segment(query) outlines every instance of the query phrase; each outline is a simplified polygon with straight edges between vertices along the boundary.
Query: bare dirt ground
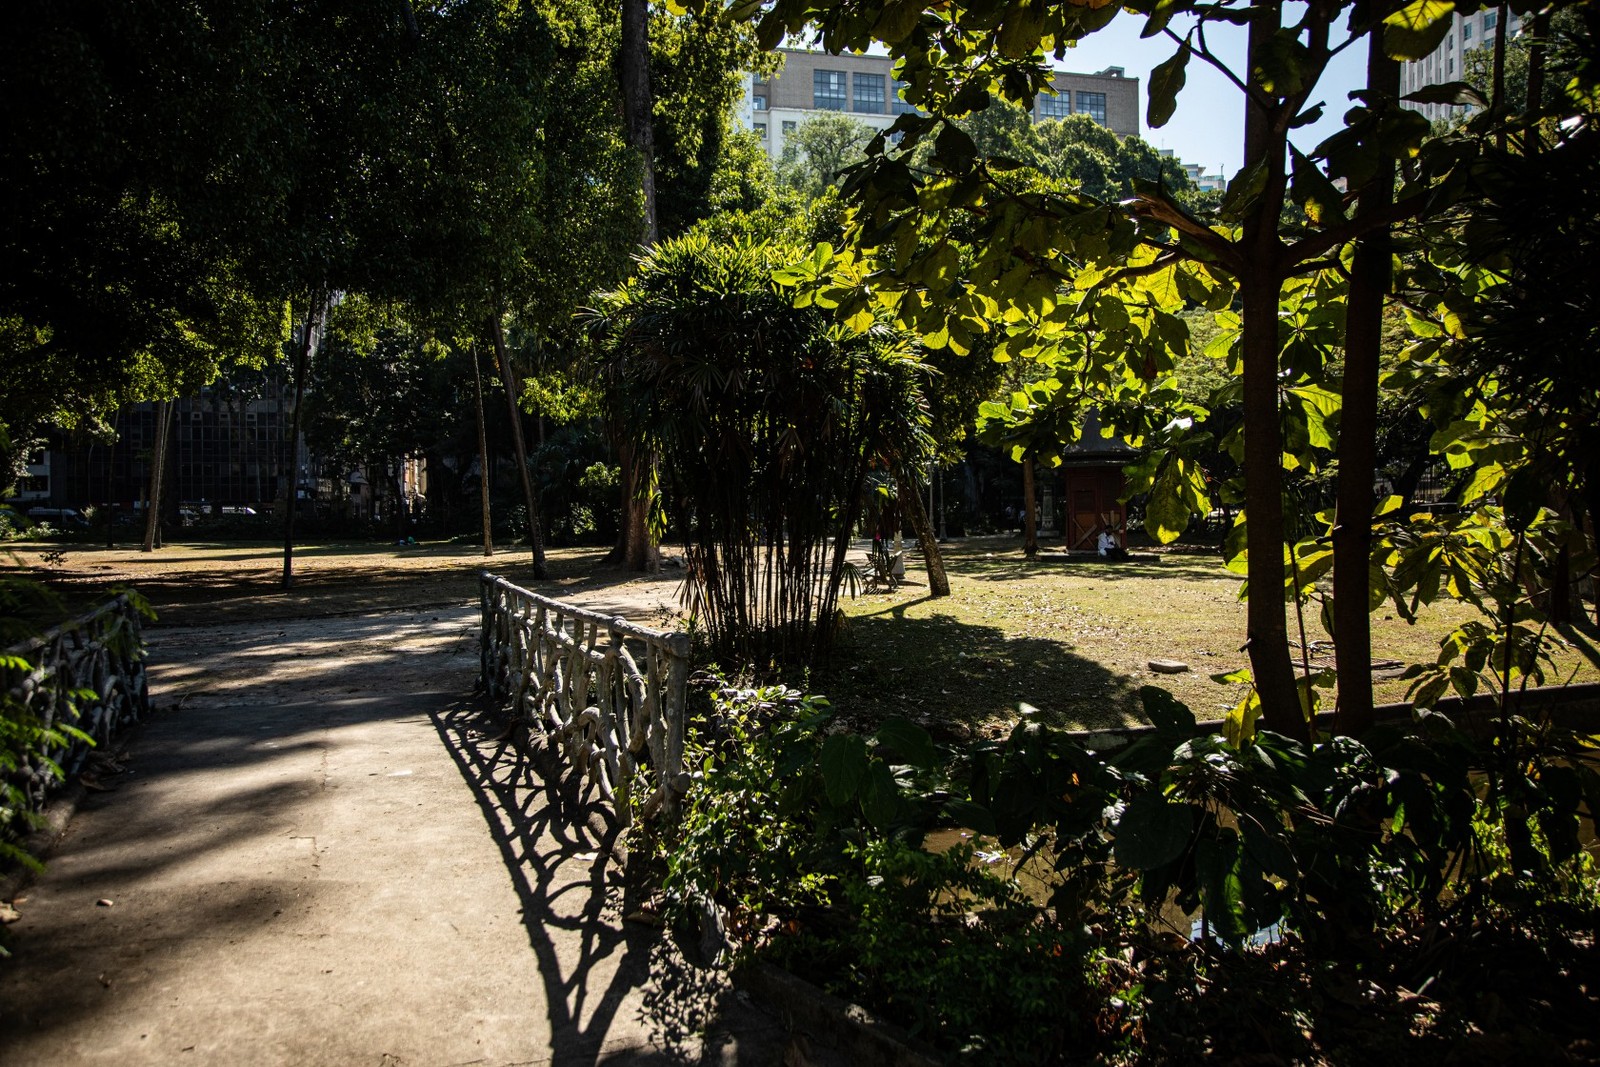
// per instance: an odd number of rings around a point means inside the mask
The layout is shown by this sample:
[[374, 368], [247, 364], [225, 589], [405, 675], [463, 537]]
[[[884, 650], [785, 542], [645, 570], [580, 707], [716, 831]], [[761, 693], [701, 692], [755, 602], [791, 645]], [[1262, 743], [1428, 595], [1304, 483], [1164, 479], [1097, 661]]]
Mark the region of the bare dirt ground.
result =
[[[909, 556], [908, 582], [894, 590], [842, 600], [845, 623], [832, 657], [790, 683], [827, 694], [841, 712], [865, 725], [889, 715], [970, 728], [1003, 729], [1027, 703], [1054, 724], [1100, 728], [1142, 722], [1139, 688], [1152, 683], [1170, 690], [1203, 717], [1215, 717], [1244, 696], [1244, 686], [1216, 684], [1210, 677], [1244, 666], [1245, 605], [1237, 597], [1239, 582], [1213, 553], [1174, 553], [1137, 563], [1026, 561], [1014, 536], [955, 540], [944, 545], [953, 596], [929, 599], [920, 556]], [[503, 549], [487, 560], [475, 544], [431, 543], [405, 547], [368, 544], [307, 546], [296, 550], [294, 588], [281, 589], [281, 545], [260, 543], [197, 543], [168, 546], [158, 552], [20, 543], [0, 553], [0, 569], [41, 578], [71, 603], [87, 605], [112, 589], [133, 586], [151, 601], [159, 626], [209, 626], [345, 616], [468, 605], [477, 599], [478, 574], [486, 568], [539, 593], [667, 629], [682, 618], [680, 569], [648, 577], [603, 564], [603, 548], [555, 548], [548, 553], [550, 579], [534, 582], [527, 553]], [[1381, 608], [1373, 617], [1373, 657], [1393, 665], [1433, 661], [1442, 635], [1471, 615], [1461, 605], [1443, 603], [1424, 609], [1416, 626]], [[1600, 680], [1600, 635], [1588, 624], [1561, 634], [1568, 645], [1545, 684]], [[1314, 604], [1301, 620], [1289, 611], [1290, 634], [1305, 628], [1311, 669], [1331, 664], [1331, 649]], [[1375, 676], [1380, 701], [1404, 700], [1408, 685], [1392, 665]], [[1181, 674], [1156, 674], [1148, 664], [1157, 658], [1181, 661], [1190, 668]]]
[[552, 578], [540, 583], [531, 578], [531, 561], [525, 551], [501, 550], [487, 559], [478, 546], [433, 542], [407, 547], [366, 544], [309, 545], [294, 550], [294, 587], [282, 589], [282, 544], [205, 542], [174, 544], [149, 554], [134, 548], [105, 549], [91, 546], [18, 542], [8, 546], [0, 559], [0, 571], [41, 579], [74, 606], [92, 603], [114, 589], [133, 588], [147, 598], [157, 615], [154, 625], [186, 626], [344, 615], [466, 604], [478, 598], [478, 573], [487, 569], [536, 592], [601, 609], [616, 607], [631, 620], [650, 626], [675, 618], [680, 573], [670, 567], [653, 577], [602, 565], [603, 548], [560, 548], [546, 553]]

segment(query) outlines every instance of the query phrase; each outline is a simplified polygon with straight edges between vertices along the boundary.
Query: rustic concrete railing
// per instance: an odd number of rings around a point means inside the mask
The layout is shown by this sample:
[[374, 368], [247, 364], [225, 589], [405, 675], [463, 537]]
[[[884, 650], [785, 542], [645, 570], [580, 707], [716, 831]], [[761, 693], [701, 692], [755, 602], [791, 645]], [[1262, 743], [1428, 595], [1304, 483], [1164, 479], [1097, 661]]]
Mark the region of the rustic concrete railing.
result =
[[125, 594], [81, 617], [5, 650], [0, 667], [0, 686], [8, 703], [15, 703], [52, 731], [70, 727], [85, 736], [62, 732], [63, 742], [28, 754], [14, 773], [32, 811], [41, 811], [50, 794], [64, 782], [54, 768], [59, 768], [67, 781], [76, 775], [94, 747], [105, 748], [120, 729], [142, 719], [149, 708], [140, 615]]
[[[490, 699], [507, 702], [515, 715], [531, 729], [542, 729], [560, 749], [568, 763], [594, 782], [615, 806], [624, 825], [632, 821], [630, 786], [647, 757], [654, 787], [640, 809], [643, 818], [674, 805], [687, 789], [688, 777], [683, 771], [684, 707], [689, 671], [689, 636], [655, 630], [535, 594], [487, 572], [481, 572], [481, 682]], [[643, 665], [636, 659], [630, 643], [641, 652]]]

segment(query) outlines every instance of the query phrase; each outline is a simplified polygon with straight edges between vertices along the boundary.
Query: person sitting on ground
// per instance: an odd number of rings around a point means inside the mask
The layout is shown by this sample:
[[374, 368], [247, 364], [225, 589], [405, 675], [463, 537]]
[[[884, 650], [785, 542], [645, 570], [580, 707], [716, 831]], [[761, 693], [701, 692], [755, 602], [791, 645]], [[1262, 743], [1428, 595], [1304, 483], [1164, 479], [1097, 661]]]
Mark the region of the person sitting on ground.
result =
[[1127, 553], [1117, 542], [1116, 537], [1109, 528], [1103, 528], [1098, 539], [1098, 553], [1101, 558], [1108, 560], [1122, 560], [1127, 558]]

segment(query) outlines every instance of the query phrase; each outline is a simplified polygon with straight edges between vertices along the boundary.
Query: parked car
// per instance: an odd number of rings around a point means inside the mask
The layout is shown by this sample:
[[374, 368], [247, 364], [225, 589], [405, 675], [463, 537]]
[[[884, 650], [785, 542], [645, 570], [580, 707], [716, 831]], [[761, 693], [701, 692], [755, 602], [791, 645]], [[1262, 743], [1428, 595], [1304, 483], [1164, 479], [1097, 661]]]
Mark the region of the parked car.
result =
[[86, 528], [90, 525], [81, 513], [74, 508], [61, 508], [38, 506], [27, 509], [26, 518], [37, 523], [46, 523], [59, 529]]

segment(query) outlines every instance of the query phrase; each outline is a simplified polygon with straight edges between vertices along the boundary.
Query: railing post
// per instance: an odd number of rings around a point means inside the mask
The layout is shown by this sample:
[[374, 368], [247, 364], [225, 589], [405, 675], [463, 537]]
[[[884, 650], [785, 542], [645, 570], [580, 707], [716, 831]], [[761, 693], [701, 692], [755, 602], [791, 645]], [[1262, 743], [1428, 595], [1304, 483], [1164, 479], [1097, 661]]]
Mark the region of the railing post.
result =
[[[7, 655], [27, 664], [27, 669], [8, 667], [0, 675], [6, 700], [28, 709], [45, 727], [72, 726], [91, 738], [87, 741], [68, 736], [63, 745], [27, 752], [12, 777], [24, 792], [29, 810], [38, 812], [60, 783], [55, 768], [65, 776], [76, 773], [96, 743], [108, 743], [124, 725], [143, 719], [149, 708], [139, 613], [128, 596], [120, 595], [92, 612], [5, 650]], [[80, 692], [92, 694], [79, 700], [73, 695]]]
[[[687, 635], [651, 629], [535, 594], [485, 571], [480, 576], [482, 595], [482, 673], [485, 693], [502, 701], [508, 691], [517, 694], [515, 713], [538, 722], [575, 769], [596, 783], [607, 798], [617, 803], [624, 826], [632, 821], [627, 787], [638, 769], [637, 755], [651, 759], [654, 789], [641, 814], [674, 808], [691, 780], [683, 770], [684, 720], [691, 642]], [[506, 664], [505, 650], [513, 647], [524, 649], [517, 685], [507, 688], [497, 681]], [[644, 671], [627, 649], [630, 638], [645, 645]]]

